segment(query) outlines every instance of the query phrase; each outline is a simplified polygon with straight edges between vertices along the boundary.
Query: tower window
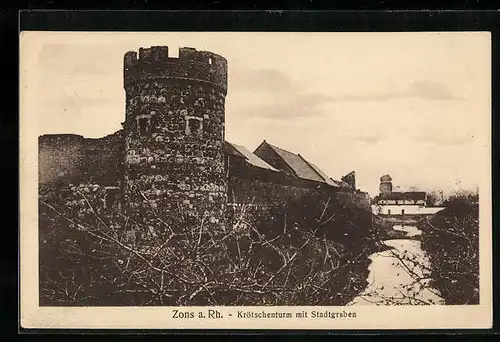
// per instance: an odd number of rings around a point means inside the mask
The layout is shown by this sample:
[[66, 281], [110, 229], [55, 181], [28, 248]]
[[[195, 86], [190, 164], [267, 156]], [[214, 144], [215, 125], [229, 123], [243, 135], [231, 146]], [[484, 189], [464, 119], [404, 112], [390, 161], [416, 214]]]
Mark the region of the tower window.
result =
[[210, 66], [212, 63], [212, 58], [210, 58], [208, 59]]
[[187, 116], [186, 117], [186, 125], [185, 134], [189, 136], [193, 136], [200, 137], [201, 139], [203, 132], [203, 119], [199, 117]]
[[146, 136], [150, 134], [151, 132], [151, 115], [140, 115], [138, 116], [137, 117], [137, 124], [138, 132], [140, 136]]
[[105, 187], [105, 208], [110, 209], [113, 207], [116, 202], [118, 198], [119, 187], [109, 186], [107, 187]]

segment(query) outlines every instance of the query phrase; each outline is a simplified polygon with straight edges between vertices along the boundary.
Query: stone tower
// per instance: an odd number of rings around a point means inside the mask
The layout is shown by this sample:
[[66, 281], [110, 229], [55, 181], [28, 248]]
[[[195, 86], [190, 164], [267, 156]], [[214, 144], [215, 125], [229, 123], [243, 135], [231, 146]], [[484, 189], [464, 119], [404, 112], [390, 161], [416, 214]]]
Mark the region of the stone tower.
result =
[[381, 176], [380, 181], [380, 186], [379, 191], [380, 189], [380, 195], [383, 196], [388, 195], [392, 193], [392, 179], [390, 175], [386, 174], [386, 175]]
[[126, 117], [123, 126], [125, 141], [125, 154], [123, 178], [125, 208], [128, 215], [141, 222], [153, 220], [157, 216], [170, 225], [194, 223], [203, 219], [205, 224], [223, 224], [225, 211], [227, 182], [224, 171], [224, 152], [225, 97], [227, 93], [227, 61], [220, 55], [191, 48], [181, 48], [177, 57], [169, 57], [167, 46], [154, 46], [150, 48], [140, 48], [138, 53], [131, 51], [124, 55], [124, 87], [126, 94]]

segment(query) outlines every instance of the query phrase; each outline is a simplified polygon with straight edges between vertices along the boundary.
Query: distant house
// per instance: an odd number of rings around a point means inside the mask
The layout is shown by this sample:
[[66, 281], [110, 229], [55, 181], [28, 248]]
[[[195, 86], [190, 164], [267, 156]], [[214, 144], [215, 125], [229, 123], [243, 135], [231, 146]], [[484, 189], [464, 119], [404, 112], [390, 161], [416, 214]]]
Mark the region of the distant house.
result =
[[407, 215], [432, 214], [443, 209], [440, 207], [426, 207], [426, 203], [427, 193], [422, 191], [398, 192], [392, 191], [392, 179], [390, 175], [383, 175], [380, 179], [380, 191], [379, 195], [375, 197], [373, 205], [373, 210], [375, 214], [386, 215]]

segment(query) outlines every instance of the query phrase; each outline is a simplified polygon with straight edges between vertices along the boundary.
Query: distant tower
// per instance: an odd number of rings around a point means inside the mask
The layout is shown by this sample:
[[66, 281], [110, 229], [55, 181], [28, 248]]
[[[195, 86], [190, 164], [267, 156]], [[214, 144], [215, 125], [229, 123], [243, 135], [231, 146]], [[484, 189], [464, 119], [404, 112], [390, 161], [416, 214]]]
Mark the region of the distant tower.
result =
[[126, 116], [123, 125], [125, 141], [125, 154], [123, 179], [125, 207], [128, 215], [138, 221], [154, 221], [156, 215], [169, 224], [194, 222], [194, 218], [204, 219], [204, 224], [218, 224], [223, 222], [225, 210], [227, 181], [224, 172], [223, 150], [224, 146], [225, 98], [227, 91], [227, 62], [223, 57], [213, 53], [189, 48], [180, 48], [178, 58], [169, 57], [166, 45], [139, 49], [139, 57], [133, 50], [124, 55], [124, 87], [126, 94]]
[[381, 176], [380, 181], [380, 187], [379, 189], [382, 196], [391, 194], [392, 192], [392, 179], [390, 175], [386, 174], [386, 175]]

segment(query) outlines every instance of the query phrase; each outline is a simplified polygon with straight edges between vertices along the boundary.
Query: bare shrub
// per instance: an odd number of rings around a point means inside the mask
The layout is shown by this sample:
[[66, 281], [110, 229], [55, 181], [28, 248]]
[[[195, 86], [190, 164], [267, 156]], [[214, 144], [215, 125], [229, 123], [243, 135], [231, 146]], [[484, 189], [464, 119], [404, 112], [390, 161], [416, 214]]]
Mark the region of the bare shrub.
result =
[[151, 217], [147, 226], [118, 215], [104, 217], [83, 192], [70, 201], [86, 204], [75, 212], [61, 198], [45, 196], [40, 202], [40, 305], [291, 305], [344, 305], [365, 287], [369, 250], [368, 245], [371, 214], [327, 197], [318, 197], [312, 202], [307, 198], [291, 203], [288, 210], [274, 208], [259, 222], [248, 222], [246, 213], [248, 208], [244, 206], [232, 216], [228, 224], [209, 228], [204, 217], [197, 218], [195, 225], [170, 227], [158, 217]]
[[479, 209], [475, 198], [459, 196], [447, 201], [447, 208], [433, 216], [432, 219], [426, 221], [422, 226], [424, 233], [422, 245], [429, 255], [432, 266], [432, 280], [431, 284], [441, 292], [447, 304], [479, 304]]

